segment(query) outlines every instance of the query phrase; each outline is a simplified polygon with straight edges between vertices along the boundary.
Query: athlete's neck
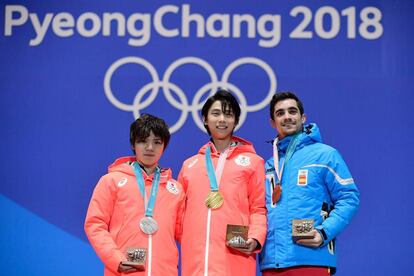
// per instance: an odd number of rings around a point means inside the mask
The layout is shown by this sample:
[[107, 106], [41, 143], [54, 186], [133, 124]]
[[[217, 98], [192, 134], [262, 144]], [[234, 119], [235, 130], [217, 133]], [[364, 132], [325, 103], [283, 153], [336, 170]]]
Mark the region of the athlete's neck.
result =
[[137, 161], [137, 162], [139, 165], [145, 172], [148, 176], [152, 174], [155, 170], [155, 168], [158, 166], [156, 165], [151, 166], [147, 167], [149, 166], [144, 166], [144, 165]]
[[144, 169], [146, 172], [148, 176], [152, 174], [153, 173], [154, 173], [156, 166], [152, 166], [154, 167], [144, 167]]
[[216, 149], [218, 152], [222, 152], [226, 150], [230, 145], [232, 141], [232, 137], [227, 137], [229, 138], [222, 139], [218, 139], [212, 138], [214, 144]]

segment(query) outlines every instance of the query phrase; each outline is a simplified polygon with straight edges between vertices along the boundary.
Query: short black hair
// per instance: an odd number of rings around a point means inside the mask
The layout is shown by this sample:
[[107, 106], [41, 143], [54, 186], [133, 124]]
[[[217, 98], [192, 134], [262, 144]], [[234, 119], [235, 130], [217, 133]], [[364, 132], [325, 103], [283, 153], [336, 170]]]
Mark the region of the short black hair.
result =
[[130, 143], [133, 148], [136, 142], [144, 141], [150, 136], [151, 130], [155, 136], [161, 138], [164, 144], [164, 150], [165, 150], [169, 142], [171, 134], [170, 135], [169, 129], [167, 125], [164, 120], [155, 116], [148, 114], [143, 114], [131, 124], [130, 129]]
[[300, 100], [294, 93], [290, 92], [276, 92], [278, 93], [274, 94], [271, 100], [270, 105], [270, 117], [273, 121], [274, 119], [274, 111], [276, 103], [280, 101], [288, 99], [292, 99], [295, 100], [299, 109], [300, 115], [303, 115], [304, 113], [304, 108], [303, 104]]
[[[204, 104], [201, 111], [202, 115], [205, 119], [207, 119], [209, 110], [215, 101], [220, 101], [222, 110], [223, 113], [231, 111], [235, 116], [235, 125], [237, 125], [238, 124], [241, 112], [240, 106], [235, 97], [228, 91], [224, 89], [220, 88], [213, 96], [209, 97], [205, 103]], [[211, 134], [209, 129], [207, 125], [204, 125], [209, 135]]]

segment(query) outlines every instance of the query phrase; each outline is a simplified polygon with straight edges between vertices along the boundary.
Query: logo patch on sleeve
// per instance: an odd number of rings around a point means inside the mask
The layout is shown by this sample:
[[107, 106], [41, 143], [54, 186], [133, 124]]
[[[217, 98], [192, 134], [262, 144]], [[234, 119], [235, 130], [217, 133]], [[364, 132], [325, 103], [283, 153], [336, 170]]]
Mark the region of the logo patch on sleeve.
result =
[[190, 168], [194, 166], [198, 161], [198, 158], [197, 158], [191, 162], [188, 166], [188, 168]]
[[120, 187], [124, 186], [127, 182], [128, 181], [127, 178], [123, 178], [118, 182], [117, 186]]
[[301, 185], [303, 186], [308, 184], [308, 170], [299, 170], [298, 173], [297, 185]]

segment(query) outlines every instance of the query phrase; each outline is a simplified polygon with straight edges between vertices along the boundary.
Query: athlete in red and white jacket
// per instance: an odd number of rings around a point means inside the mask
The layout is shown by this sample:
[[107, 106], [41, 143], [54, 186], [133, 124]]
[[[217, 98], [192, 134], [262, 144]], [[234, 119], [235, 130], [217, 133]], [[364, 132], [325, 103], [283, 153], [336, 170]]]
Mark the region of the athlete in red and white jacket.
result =
[[[182, 186], [172, 178], [170, 169], [162, 169], [158, 168], [158, 162], [170, 138], [167, 126], [157, 118], [149, 115], [144, 115], [131, 125], [131, 142], [136, 156], [124, 157], [116, 160], [109, 168], [108, 173], [101, 178], [96, 186], [91, 199], [85, 222], [85, 230], [89, 240], [97, 254], [105, 265], [105, 275], [120, 275], [124, 272], [128, 272], [128, 275], [178, 275], [178, 250], [175, 241], [180, 239], [181, 224], [184, 205], [184, 192]], [[139, 187], [132, 162], [137, 162], [135, 168], [140, 170], [148, 200], [151, 196], [151, 191], [154, 184], [154, 176], [159, 172], [159, 184], [155, 199], [152, 217], [158, 225], [158, 229], [155, 233], [147, 234], [140, 229], [140, 220], [146, 217], [144, 199]], [[147, 248], [146, 271], [137, 271], [132, 267], [120, 263], [127, 260], [126, 251], [128, 247]]]
[[[256, 275], [256, 253], [262, 248], [266, 234], [266, 218], [264, 180], [264, 161], [256, 153], [251, 143], [247, 141], [232, 135], [240, 114], [240, 108], [234, 97], [223, 89], [207, 100], [203, 108], [202, 113], [206, 128], [213, 140], [202, 146], [198, 153], [185, 161], [180, 172], [178, 179], [186, 191], [186, 203], [184, 215], [181, 249], [182, 257], [181, 275], [185, 276], [196, 275], [224, 276], [241, 275]], [[228, 224], [244, 225], [249, 227], [248, 234], [248, 248], [239, 250], [226, 246], [226, 228]], [[216, 209], [208, 207], [205, 202], [212, 189], [206, 163], [206, 152], [209, 147], [211, 159], [218, 186], [218, 191], [224, 200], [222, 206]]]

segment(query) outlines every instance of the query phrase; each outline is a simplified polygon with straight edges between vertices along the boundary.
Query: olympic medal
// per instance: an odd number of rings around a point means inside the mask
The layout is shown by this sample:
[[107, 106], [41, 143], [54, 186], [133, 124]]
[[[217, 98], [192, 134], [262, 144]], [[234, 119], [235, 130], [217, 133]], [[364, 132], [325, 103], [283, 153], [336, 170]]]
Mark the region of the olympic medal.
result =
[[275, 185], [275, 186], [273, 190], [272, 196], [272, 200], [273, 204], [276, 204], [280, 199], [282, 191], [281, 186], [282, 185], [279, 184]]
[[224, 199], [222, 195], [218, 192], [213, 192], [213, 191], [209, 193], [205, 201], [206, 206], [211, 209], [217, 209], [221, 207], [224, 201]]
[[148, 216], [144, 217], [140, 220], [140, 229], [146, 234], [150, 235], [154, 233], [158, 230], [158, 225], [156, 221], [151, 217], [146, 217]]

